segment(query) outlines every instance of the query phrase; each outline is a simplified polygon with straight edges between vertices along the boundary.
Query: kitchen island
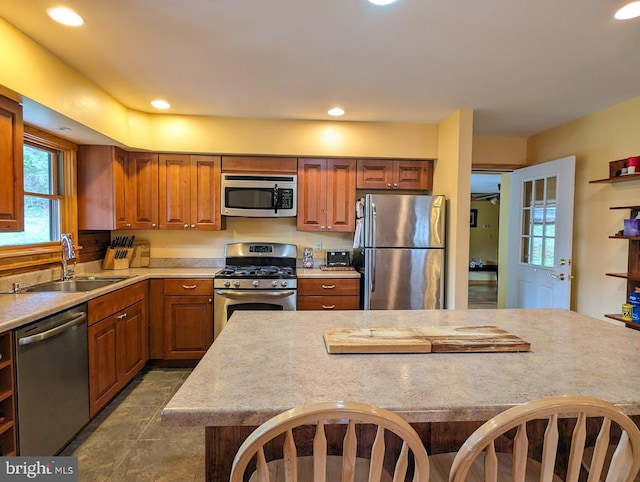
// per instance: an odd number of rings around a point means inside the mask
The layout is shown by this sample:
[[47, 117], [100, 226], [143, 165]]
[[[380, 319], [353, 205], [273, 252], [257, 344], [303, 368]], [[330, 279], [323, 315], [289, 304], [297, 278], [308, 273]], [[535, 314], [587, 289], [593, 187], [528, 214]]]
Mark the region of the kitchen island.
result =
[[[453, 449], [459, 445], [470, 432], [482, 422], [512, 406], [547, 395], [580, 394], [596, 396], [611, 401], [629, 415], [640, 415], [640, 333], [566, 310], [438, 310], [434, 311], [236, 312], [202, 360], [162, 412], [163, 425], [206, 426], [207, 480], [227, 480], [232, 459], [242, 440], [257, 426], [276, 414], [301, 404], [325, 400], [362, 400], [394, 411], [418, 428], [430, 453]], [[531, 343], [530, 352], [380, 354], [328, 355], [323, 339], [324, 329], [330, 327], [472, 326], [495, 325]], [[461, 431], [451, 430], [455, 425], [462, 427]]]

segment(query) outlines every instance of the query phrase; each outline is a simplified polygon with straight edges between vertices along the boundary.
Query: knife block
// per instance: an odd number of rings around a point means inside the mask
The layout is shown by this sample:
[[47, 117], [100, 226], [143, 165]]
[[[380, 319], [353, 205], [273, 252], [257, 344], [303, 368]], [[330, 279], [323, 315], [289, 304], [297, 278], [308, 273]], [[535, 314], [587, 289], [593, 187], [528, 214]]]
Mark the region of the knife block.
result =
[[[102, 269], [128, 269], [129, 267], [131, 258], [133, 254], [134, 248], [108, 248], [104, 259]], [[122, 258], [116, 258], [116, 254], [126, 251], [126, 256]]]

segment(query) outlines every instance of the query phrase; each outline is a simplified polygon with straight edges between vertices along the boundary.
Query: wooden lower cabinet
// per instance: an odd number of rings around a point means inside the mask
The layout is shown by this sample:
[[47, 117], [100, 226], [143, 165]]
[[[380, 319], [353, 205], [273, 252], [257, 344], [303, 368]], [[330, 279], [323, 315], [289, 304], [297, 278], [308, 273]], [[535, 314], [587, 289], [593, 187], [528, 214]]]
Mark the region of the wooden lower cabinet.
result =
[[213, 342], [214, 337], [213, 318], [213, 279], [168, 279], [164, 281], [163, 318], [163, 359], [170, 360], [199, 359], [204, 355]]
[[[148, 321], [146, 292], [147, 282], [143, 282], [89, 301], [89, 319], [88, 336], [89, 370], [90, 416], [95, 416], [110, 400], [126, 386], [145, 365], [149, 357]], [[118, 310], [98, 320], [94, 318], [104, 314], [104, 307], [110, 303]], [[126, 307], [121, 306], [128, 303]]]
[[13, 357], [13, 348], [12, 333], [11, 331], [0, 334], [0, 418], [0, 455], [3, 456], [9, 456], [16, 455], [16, 446], [15, 401], [15, 393]]
[[298, 279], [297, 300], [297, 310], [355, 310], [359, 309], [360, 294], [359, 295], [360, 284], [360, 280], [356, 278], [332, 278], [310, 279]]

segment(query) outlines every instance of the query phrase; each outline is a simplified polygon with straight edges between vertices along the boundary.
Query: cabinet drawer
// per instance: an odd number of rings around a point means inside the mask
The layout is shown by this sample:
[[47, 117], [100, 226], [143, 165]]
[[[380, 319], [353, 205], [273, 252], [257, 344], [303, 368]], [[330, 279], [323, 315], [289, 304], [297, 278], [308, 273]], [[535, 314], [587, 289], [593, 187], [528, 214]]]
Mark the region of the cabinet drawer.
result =
[[326, 296], [340, 296], [359, 295], [360, 284], [360, 280], [356, 278], [324, 278], [320, 279], [298, 279], [298, 296], [307, 296], [311, 295]]
[[306, 310], [359, 310], [359, 296], [355, 296], [299, 296], [297, 299], [297, 310], [303, 311]]
[[164, 295], [183, 295], [187, 296], [196, 295], [213, 295], [213, 279], [164, 279]]
[[88, 324], [91, 325], [139, 301], [145, 300], [147, 295], [148, 281], [143, 281], [88, 301]]

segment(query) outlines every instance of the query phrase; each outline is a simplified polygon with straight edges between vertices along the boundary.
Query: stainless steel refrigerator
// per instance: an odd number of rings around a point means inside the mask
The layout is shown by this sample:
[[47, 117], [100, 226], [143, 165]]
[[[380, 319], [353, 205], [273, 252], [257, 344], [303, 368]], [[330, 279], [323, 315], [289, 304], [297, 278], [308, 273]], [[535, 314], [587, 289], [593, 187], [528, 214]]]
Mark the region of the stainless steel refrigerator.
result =
[[445, 196], [369, 194], [365, 196], [362, 246], [359, 258], [359, 269], [362, 274], [362, 290], [363, 310], [373, 310], [444, 309], [445, 231]]

